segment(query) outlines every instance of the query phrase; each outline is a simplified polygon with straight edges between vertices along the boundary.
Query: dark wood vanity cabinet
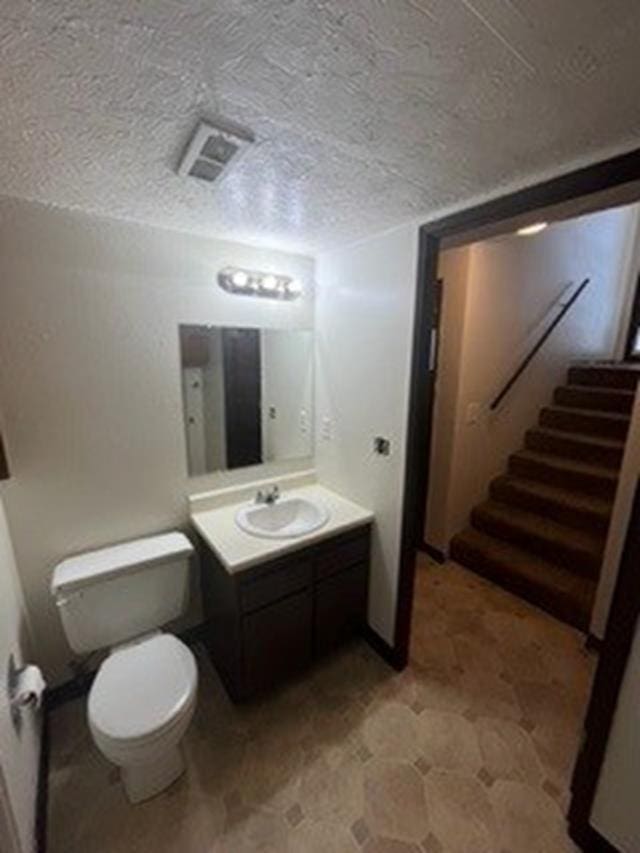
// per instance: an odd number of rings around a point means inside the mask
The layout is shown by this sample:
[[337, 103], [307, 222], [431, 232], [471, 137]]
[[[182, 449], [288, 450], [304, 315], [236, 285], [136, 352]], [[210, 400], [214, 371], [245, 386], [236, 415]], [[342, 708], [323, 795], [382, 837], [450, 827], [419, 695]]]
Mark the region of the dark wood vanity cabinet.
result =
[[260, 565], [232, 574], [227, 571], [204, 540], [200, 537], [203, 606], [205, 617], [205, 641], [213, 661], [232, 698], [242, 700], [274, 686], [306, 668], [317, 658], [331, 651], [361, 631], [366, 621], [371, 526], [367, 525]]

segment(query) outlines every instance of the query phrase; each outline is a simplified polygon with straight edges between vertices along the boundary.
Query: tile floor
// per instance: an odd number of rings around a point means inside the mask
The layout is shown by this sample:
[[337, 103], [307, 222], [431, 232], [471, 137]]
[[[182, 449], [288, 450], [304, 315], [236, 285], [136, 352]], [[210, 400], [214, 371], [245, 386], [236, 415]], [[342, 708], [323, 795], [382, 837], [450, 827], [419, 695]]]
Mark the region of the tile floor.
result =
[[283, 690], [248, 707], [235, 707], [229, 702], [203, 652], [200, 656], [200, 703], [186, 743], [187, 774], [163, 795], [133, 808], [126, 803], [115, 769], [107, 765], [92, 745], [84, 717], [84, 700], [66, 704], [51, 714], [52, 747], [49, 801], [49, 853], [119, 852], [242, 853], [246, 851], [299, 851], [303, 853], [546, 853], [576, 850], [566, 836], [563, 815], [568, 799], [567, 788], [595, 660], [583, 650], [583, 636], [454, 564], [441, 567], [419, 560], [411, 665], [403, 674], [393, 673], [365, 644], [356, 644]]

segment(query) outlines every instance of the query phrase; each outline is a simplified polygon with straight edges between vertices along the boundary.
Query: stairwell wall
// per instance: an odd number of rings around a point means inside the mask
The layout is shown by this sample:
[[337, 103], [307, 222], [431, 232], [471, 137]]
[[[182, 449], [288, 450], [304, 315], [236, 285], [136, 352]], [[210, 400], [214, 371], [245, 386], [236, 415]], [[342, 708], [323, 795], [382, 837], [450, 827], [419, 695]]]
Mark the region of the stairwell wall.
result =
[[[440, 272], [443, 279], [443, 341], [452, 335], [457, 344], [445, 344], [440, 348], [431, 472], [425, 529], [425, 541], [446, 553], [451, 537], [467, 524], [471, 509], [485, 498], [490, 480], [504, 470], [510, 454], [521, 447], [526, 430], [536, 424], [540, 408], [550, 403], [554, 387], [564, 383], [568, 365], [572, 360], [614, 357], [626, 297], [631, 281], [630, 268], [637, 217], [635, 206], [601, 212], [555, 224], [534, 237], [508, 236], [473, 244], [467, 248], [442, 252]], [[488, 404], [550, 321], [550, 309], [572, 281], [577, 283], [589, 275], [591, 283], [496, 412], [490, 412]], [[466, 265], [459, 253], [466, 250]]]

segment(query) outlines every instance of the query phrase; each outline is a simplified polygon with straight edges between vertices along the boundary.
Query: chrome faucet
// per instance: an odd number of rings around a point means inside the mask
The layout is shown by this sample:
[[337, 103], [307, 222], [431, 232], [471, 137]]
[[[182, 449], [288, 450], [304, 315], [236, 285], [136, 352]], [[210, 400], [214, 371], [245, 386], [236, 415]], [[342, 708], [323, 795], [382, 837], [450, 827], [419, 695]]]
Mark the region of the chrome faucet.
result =
[[255, 504], [263, 504], [272, 505], [280, 498], [280, 491], [278, 485], [275, 485], [265, 491], [259, 490], [256, 495], [255, 500]]

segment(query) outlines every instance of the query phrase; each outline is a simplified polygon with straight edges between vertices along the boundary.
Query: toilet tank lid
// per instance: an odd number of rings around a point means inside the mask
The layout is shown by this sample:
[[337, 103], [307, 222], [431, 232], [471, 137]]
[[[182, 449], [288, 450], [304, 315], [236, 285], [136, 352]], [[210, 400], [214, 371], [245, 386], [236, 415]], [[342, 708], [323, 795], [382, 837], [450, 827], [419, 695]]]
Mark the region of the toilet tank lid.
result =
[[134, 571], [143, 566], [189, 555], [193, 552], [193, 547], [185, 535], [179, 532], [167, 533], [126, 542], [77, 555], [64, 560], [55, 567], [51, 584], [51, 590], [54, 595], [67, 592], [95, 582], [97, 578], [102, 579], [128, 571]]

